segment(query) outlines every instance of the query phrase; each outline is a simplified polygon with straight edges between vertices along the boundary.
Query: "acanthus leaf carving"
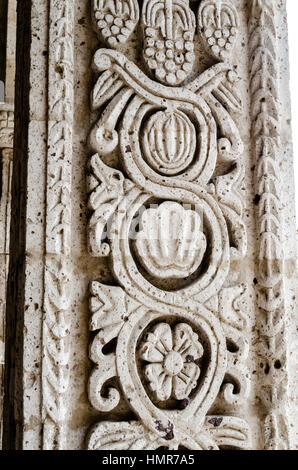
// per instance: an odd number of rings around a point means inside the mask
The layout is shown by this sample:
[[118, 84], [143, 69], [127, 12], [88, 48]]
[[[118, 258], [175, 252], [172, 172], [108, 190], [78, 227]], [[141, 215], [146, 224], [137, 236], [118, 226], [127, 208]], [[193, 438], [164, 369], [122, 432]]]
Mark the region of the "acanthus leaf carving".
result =
[[234, 448], [244, 450], [249, 450], [249, 437], [250, 431], [246, 421], [236, 417], [216, 416], [207, 416], [205, 421], [205, 425], [219, 447], [222, 448], [228, 447], [229, 448]]
[[[150, 432], [141, 424], [134, 421], [119, 423], [103, 422], [94, 426], [88, 438], [88, 450], [155, 450], [167, 443], [169, 450], [177, 450], [178, 446], [162, 439]], [[245, 421], [235, 417], [216, 416], [210, 415], [205, 420], [204, 426], [209, 435], [213, 437], [213, 443], [209, 442], [209, 446], [208, 450], [217, 450], [222, 447], [232, 447], [243, 450], [248, 450], [249, 433], [249, 429]], [[201, 442], [196, 442], [195, 435], [192, 443], [186, 440], [182, 443], [183, 447], [193, 450], [202, 450]]]
[[91, 159], [89, 165], [90, 173], [88, 179], [88, 186], [90, 193], [89, 202], [89, 206], [94, 212], [89, 222], [89, 235], [88, 239], [89, 251], [92, 256], [104, 257], [109, 255], [110, 249], [109, 244], [103, 241], [108, 235], [108, 223], [121, 201], [125, 196], [126, 191], [132, 188], [133, 184], [128, 180], [123, 177], [122, 173], [105, 165], [101, 160], [97, 153]]
[[127, 297], [123, 290], [119, 287], [111, 286], [106, 286], [94, 280], [90, 287], [91, 296], [90, 301], [90, 310], [92, 314], [90, 324], [90, 330], [97, 332], [90, 346], [90, 358], [96, 365], [91, 374], [89, 380], [88, 393], [90, 401], [97, 410], [104, 411], [110, 411], [116, 407], [120, 399], [120, 395], [117, 389], [113, 387], [108, 388], [108, 397], [103, 397], [101, 392], [107, 381], [112, 378], [117, 376], [116, 361], [115, 353], [104, 354], [103, 348], [113, 339], [117, 337], [124, 323], [132, 311], [139, 306], [137, 303]]

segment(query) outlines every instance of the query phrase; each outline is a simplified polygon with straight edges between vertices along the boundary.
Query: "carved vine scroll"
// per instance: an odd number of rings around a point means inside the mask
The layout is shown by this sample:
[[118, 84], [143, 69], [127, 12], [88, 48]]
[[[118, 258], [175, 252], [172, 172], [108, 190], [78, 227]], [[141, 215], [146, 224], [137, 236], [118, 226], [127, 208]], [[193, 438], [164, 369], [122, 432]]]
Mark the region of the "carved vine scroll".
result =
[[[89, 382], [89, 399], [98, 411], [113, 411], [124, 398], [135, 420], [118, 422], [108, 421], [98, 423], [88, 434], [88, 449], [155, 449], [159, 447], [197, 449], [250, 448], [250, 428], [241, 415], [241, 405], [250, 393], [250, 379], [246, 364], [249, 349], [244, 332], [249, 327], [245, 304], [246, 286], [234, 283], [229, 276], [231, 262], [244, 258], [247, 245], [242, 203], [238, 188], [243, 178], [242, 143], [236, 120], [242, 108], [233, 61], [233, 48], [237, 46], [239, 19], [233, 1], [203, 0], [200, 4], [177, 0], [147, 0], [143, 2], [112, 0], [108, 2], [94, 0], [92, 4], [95, 26], [100, 38], [108, 47], [97, 50], [93, 60], [97, 81], [92, 92], [92, 108], [99, 117], [90, 134], [90, 145], [94, 153], [89, 162], [89, 207], [92, 212], [88, 228], [89, 250], [94, 257], [109, 257], [115, 282], [113, 287], [94, 280], [91, 285], [90, 309], [91, 315], [90, 329], [94, 332], [89, 354], [94, 366]], [[142, 35], [145, 72], [125, 55], [121, 45], [138, 26]], [[200, 42], [213, 65], [193, 78], [196, 40]], [[234, 413], [213, 414], [212, 407], [220, 397]], [[118, 156], [119, 166], [115, 169], [106, 164], [111, 154]]]

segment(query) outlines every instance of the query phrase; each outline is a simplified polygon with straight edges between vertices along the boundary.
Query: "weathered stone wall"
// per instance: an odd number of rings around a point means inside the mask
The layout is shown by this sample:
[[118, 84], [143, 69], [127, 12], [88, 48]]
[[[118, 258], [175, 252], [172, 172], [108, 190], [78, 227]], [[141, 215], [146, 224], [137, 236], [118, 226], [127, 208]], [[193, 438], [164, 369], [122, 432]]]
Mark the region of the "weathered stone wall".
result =
[[8, 0], [7, 28], [7, 37], [6, 60], [6, 65], [5, 88], [5, 94], [7, 102], [14, 102], [15, 84], [15, 62], [16, 40], [16, 0]]
[[297, 289], [294, 193], [289, 102], [285, 1], [204, 0], [200, 2], [75, 0], [25, 1], [18, 4], [17, 90], [11, 237], [7, 305], [4, 448], [45, 449], [130, 449], [181, 448], [198, 449], [288, 449], [297, 447], [295, 404], [295, 364], [294, 351]]
[[0, 282], [0, 391], [0, 441], [2, 444], [2, 413], [3, 403], [4, 381], [5, 343], [5, 320], [6, 298], [6, 290], [9, 260], [9, 247], [11, 200], [11, 192], [13, 147], [14, 115], [14, 93], [16, 30], [16, 0], [8, 0], [10, 1], [0, 2], [1, 16], [1, 27], [0, 54], [1, 74], [0, 78], [3, 84], [3, 97], [5, 102], [0, 102]]

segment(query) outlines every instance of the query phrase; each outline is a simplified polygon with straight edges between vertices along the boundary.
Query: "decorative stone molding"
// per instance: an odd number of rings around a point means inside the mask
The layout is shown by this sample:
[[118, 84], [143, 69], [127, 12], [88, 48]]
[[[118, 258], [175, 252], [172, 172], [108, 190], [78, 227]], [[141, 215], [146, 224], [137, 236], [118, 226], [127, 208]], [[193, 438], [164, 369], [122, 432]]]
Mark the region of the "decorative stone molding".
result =
[[264, 423], [264, 445], [267, 450], [283, 450], [289, 448], [288, 399], [288, 379], [286, 317], [286, 309], [284, 295], [284, 275], [282, 186], [280, 170], [280, 119], [278, 82], [279, 68], [277, 53], [276, 5], [274, 1], [268, 0], [263, 2], [252, 0], [249, 29], [250, 35], [250, 61], [252, 112], [252, 139], [254, 143], [255, 169], [255, 181], [259, 248], [257, 281], [256, 286], [259, 311], [258, 322], [262, 339], [259, 344], [260, 370], [260, 396], [266, 415]]
[[296, 383], [292, 373], [293, 331], [297, 290], [294, 217], [290, 135], [284, 19], [286, 2], [233, 0], [161, 0], [79, 0], [25, 0], [20, 3], [15, 142], [10, 263], [8, 279], [4, 423], [4, 448], [30, 449], [149, 450], [161, 449], [295, 449], [295, 412], [291, 400]]
[[140, 344], [140, 358], [148, 364], [144, 366], [144, 374], [149, 384], [150, 388], [154, 393], [159, 401], [165, 401], [172, 397], [178, 400], [187, 400], [192, 390], [196, 387], [200, 372], [200, 368], [195, 362], [203, 356], [203, 348], [198, 339], [198, 336], [187, 323], [181, 323], [172, 328], [168, 323], [159, 323], [153, 330], [149, 330], [147, 340]]
[[2, 443], [2, 418], [3, 406], [4, 384], [5, 347], [5, 322], [6, 292], [9, 262], [9, 251], [10, 229], [11, 194], [12, 169], [13, 157], [13, 148], [0, 148], [1, 182], [0, 213], [0, 225], [1, 229], [0, 234], [0, 438]]
[[74, 0], [68, 0], [61, 2], [53, 0], [50, 5], [50, 39], [49, 64], [48, 133], [47, 186], [46, 239], [44, 316], [43, 323], [43, 361], [42, 366], [43, 400], [43, 448], [47, 450], [56, 449], [63, 449], [65, 436], [64, 427], [67, 410], [66, 394], [69, 386], [69, 337], [71, 326], [70, 306], [71, 302], [71, 270], [70, 266], [71, 244], [71, 189], [73, 114], [74, 32]]

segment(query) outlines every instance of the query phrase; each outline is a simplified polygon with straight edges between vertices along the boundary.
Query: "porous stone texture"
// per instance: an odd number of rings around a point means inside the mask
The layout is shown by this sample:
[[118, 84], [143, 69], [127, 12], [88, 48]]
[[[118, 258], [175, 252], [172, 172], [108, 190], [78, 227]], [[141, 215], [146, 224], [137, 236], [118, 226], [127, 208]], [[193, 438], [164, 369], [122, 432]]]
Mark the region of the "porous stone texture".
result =
[[1, 79], [5, 79], [5, 87], [3, 82], [3, 94], [0, 93], [0, 101], [1, 101], [1, 94], [5, 102], [0, 103], [0, 450], [2, 446], [2, 431], [3, 425], [2, 418], [3, 404], [4, 382], [5, 346], [5, 321], [6, 299], [6, 291], [9, 261], [9, 245], [11, 205], [11, 189], [13, 158], [14, 107], [14, 87], [15, 65], [16, 25], [16, 0], [10, 0], [5, 4], [0, 2], [1, 16], [1, 26], [5, 33], [5, 38], [1, 37], [5, 44], [0, 41], [1, 53], [1, 61], [7, 63], [2, 67], [1, 74]]
[[4, 376], [5, 350], [5, 318], [6, 296], [6, 289], [8, 272], [9, 260], [10, 218], [11, 210], [11, 183], [12, 179], [13, 147], [14, 113], [14, 104], [0, 103], [0, 168], [1, 172], [0, 189], [0, 281], [0, 371], [0, 435], [2, 438], [2, 419]]
[[5, 347], [5, 318], [6, 296], [6, 290], [9, 261], [9, 242], [10, 220], [11, 185], [13, 150], [10, 148], [1, 148], [1, 142], [0, 144], [1, 166], [2, 179], [1, 184], [0, 215], [0, 224], [1, 228], [0, 237], [0, 314], [0, 435], [2, 439], [2, 413], [3, 403], [4, 381]]
[[184, 0], [92, 0], [27, 0], [19, 2], [17, 78], [22, 84], [16, 98], [16, 126], [12, 207], [11, 260], [8, 280], [5, 388], [4, 447], [28, 449], [160, 449], [297, 449], [297, 385], [295, 348], [297, 316], [296, 295], [297, 284], [294, 191], [288, 82], [286, 2], [265, 0]]
[[16, 57], [15, 59], [16, 43], [16, 0], [8, 0], [7, 25], [7, 37], [6, 60], [5, 88], [5, 94], [7, 102], [14, 102], [15, 86], [15, 65]]

